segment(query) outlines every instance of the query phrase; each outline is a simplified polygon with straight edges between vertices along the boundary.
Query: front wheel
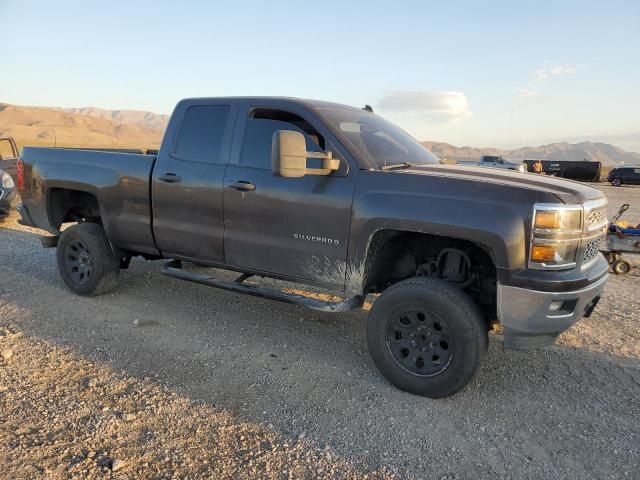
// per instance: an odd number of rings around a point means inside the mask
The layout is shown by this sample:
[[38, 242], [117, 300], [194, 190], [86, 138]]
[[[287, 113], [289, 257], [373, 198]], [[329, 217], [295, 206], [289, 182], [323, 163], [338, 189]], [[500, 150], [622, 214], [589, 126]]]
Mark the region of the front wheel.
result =
[[611, 185], [615, 186], [616, 187], [620, 187], [622, 185], [622, 181], [618, 178], [613, 178], [611, 181]]
[[60, 275], [67, 286], [77, 294], [88, 296], [98, 295], [111, 290], [117, 286], [120, 268], [120, 261], [114, 254], [102, 226], [94, 223], [79, 223], [63, 231], [59, 239], [57, 247], [57, 262]]
[[367, 324], [367, 340], [370, 353], [375, 363], [385, 377], [398, 388], [418, 395], [434, 398], [440, 398], [454, 394], [465, 387], [479, 368], [487, 349], [488, 341], [488, 328], [476, 306], [464, 291], [441, 280], [426, 278], [413, 278], [398, 283], [384, 291], [373, 305]]

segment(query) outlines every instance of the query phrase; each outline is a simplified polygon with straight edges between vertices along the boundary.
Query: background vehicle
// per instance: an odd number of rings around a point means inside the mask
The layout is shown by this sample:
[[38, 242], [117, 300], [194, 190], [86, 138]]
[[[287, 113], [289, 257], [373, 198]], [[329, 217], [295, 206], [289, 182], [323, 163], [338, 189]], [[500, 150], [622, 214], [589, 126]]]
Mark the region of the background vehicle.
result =
[[[42, 244], [57, 248], [58, 271], [69, 288], [82, 295], [95, 295], [115, 288], [120, 269], [127, 267], [132, 256], [169, 259], [162, 272], [174, 278], [332, 312], [360, 307], [368, 293], [379, 293], [368, 319], [367, 340], [373, 360], [390, 382], [404, 390], [431, 397], [447, 396], [461, 390], [477, 371], [486, 351], [488, 326], [498, 318], [504, 326], [505, 348], [524, 349], [552, 344], [560, 333], [595, 309], [607, 278], [608, 264], [597, 248], [606, 228], [606, 198], [594, 188], [562, 180], [495, 169], [441, 165], [438, 158], [396, 126], [369, 111], [326, 102], [281, 98], [215, 98], [182, 100], [175, 108], [158, 155], [63, 149], [25, 148], [17, 166], [22, 222], [53, 233]], [[246, 282], [253, 275], [324, 287], [346, 297], [339, 301], [323, 301]], [[236, 281], [224, 281], [185, 269], [184, 261], [240, 272]], [[66, 222], [78, 223], [60, 233], [60, 225]]]
[[14, 182], [11, 176], [2, 170], [0, 170], [0, 222], [9, 215], [16, 198], [16, 191]]
[[475, 166], [488, 167], [499, 168], [518, 171], [522, 173], [526, 172], [526, 167], [521, 163], [512, 162], [504, 159], [500, 156], [482, 156], [480, 161], [463, 160], [456, 163], [459, 165], [471, 165]]
[[[542, 160], [542, 172], [548, 175], [569, 179], [583, 181], [599, 181], [601, 172], [601, 162], [581, 161], [564, 161]], [[540, 160], [530, 160], [523, 160], [528, 172], [535, 173], [534, 164]]]
[[624, 184], [633, 185], [640, 185], [640, 167], [617, 167], [611, 170], [606, 180], [614, 186], [620, 186]]

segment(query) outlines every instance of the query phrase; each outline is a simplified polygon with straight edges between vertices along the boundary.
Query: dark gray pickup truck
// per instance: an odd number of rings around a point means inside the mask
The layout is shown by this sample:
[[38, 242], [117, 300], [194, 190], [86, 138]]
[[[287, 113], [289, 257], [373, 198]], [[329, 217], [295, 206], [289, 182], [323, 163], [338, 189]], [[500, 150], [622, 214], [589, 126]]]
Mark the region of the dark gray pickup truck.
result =
[[[25, 148], [18, 163], [17, 184], [22, 197], [21, 222], [53, 233], [42, 244], [57, 248], [58, 271], [69, 288], [82, 295], [96, 295], [116, 286], [120, 269], [127, 267], [132, 256], [168, 260], [161, 271], [172, 277], [330, 312], [361, 307], [367, 294], [377, 294], [367, 324], [367, 342], [374, 362], [390, 382], [404, 390], [430, 397], [450, 396], [464, 387], [478, 369], [487, 349], [489, 328], [498, 320], [503, 326], [505, 348], [523, 349], [547, 345], [583, 316], [590, 316], [603, 291], [609, 266], [597, 247], [606, 230], [606, 199], [599, 190], [574, 182], [528, 174], [471, 167], [441, 165], [436, 157], [396, 126], [367, 110], [325, 102], [282, 98], [211, 98], [183, 100], [176, 106], [158, 155], [47, 148]], [[339, 293], [343, 299], [331, 303], [246, 281], [253, 275], [322, 287]], [[188, 262], [240, 272], [236, 281], [224, 281], [188, 268]], [[60, 232], [62, 223], [76, 224]]]

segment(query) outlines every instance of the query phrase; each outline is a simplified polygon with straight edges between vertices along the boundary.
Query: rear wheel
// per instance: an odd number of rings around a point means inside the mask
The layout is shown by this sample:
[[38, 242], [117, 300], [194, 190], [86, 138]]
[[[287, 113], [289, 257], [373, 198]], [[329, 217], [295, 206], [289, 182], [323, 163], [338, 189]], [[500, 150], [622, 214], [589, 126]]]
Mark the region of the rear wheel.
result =
[[102, 226], [94, 223], [81, 223], [64, 230], [60, 236], [57, 247], [57, 261], [60, 274], [66, 285], [77, 294], [90, 296], [104, 293], [114, 288], [117, 284], [120, 268], [120, 260], [114, 255]]
[[621, 179], [617, 178], [613, 178], [611, 181], [611, 184], [614, 186], [618, 187], [622, 185], [622, 183]]
[[367, 325], [367, 338], [369, 350], [376, 365], [387, 379], [398, 388], [419, 395], [436, 398], [452, 395], [466, 386], [478, 369], [486, 352], [488, 341], [488, 328], [476, 306], [462, 290], [441, 280], [426, 278], [414, 278], [400, 282], [384, 291], [373, 305]]
[[613, 263], [612, 268], [614, 273], [619, 274], [626, 274], [630, 271], [631, 267], [631, 264], [627, 261], [622, 259], [618, 259]]

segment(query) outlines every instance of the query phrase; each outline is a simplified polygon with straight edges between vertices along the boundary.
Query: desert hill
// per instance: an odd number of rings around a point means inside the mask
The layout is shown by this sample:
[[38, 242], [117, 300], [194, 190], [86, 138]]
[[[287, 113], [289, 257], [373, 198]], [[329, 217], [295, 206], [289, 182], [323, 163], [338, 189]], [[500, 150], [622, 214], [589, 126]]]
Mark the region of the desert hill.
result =
[[[107, 110], [93, 107], [67, 108], [26, 107], [0, 103], [0, 136], [13, 136], [20, 147], [25, 145], [118, 148], [159, 148], [163, 134], [169, 119], [169, 115], [133, 110]], [[453, 160], [468, 159], [478, 159], [483, 155], [501, 155], [505, 158], [518, 161], [526, 159], [578, 160], [599, 161], [607, 168], [623, 164], [640, 165], [640, 153], [627, 152], [608, 143], [586, 142], [572, 144], [564, 142], [534, 147], [527, 147], [511, 150], [491, 148], [458, 147], [442, 142], [424, 141], [423, 144], [441, 158]]]
[[119, 124], [133, 125], [153, 130], [158, 130], [164, 132], [167, 126], [169, 119], [169, 115], [165, 114], [156, 114], [151, 112], [135, 110], [107, 110], [94, 107], [83, 107], [81, 108], [60, 108], [60, 110], [70, 113], [107, 119]]
[[[106, 118], [96, 115], [88, 115], [51, 108], [18, 106], [0, 103], [0, 136], [13, 136], [20, 147], [27, 145], [38, 146], [61, 146], [115, 148], [159, 148], [163, 133], [163, 128], [151, 128], [140, 125], [139, 121], [132, 124], [119, 121], [117, 116], [110, 118]], [[153, 125], [159, 125], [159, 118]]]

